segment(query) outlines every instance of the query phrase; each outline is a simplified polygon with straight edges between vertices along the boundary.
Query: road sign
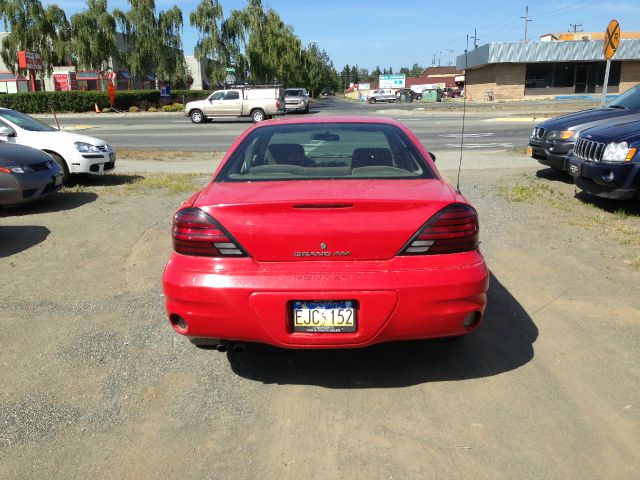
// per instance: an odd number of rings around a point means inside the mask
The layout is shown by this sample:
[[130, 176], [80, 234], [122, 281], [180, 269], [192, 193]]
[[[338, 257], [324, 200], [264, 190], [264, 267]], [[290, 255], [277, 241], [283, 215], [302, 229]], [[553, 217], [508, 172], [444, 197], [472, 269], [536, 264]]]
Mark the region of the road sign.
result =
[[235, 72], [235, 68], [231, 67], [227, 67], [226, 69], [225, 67], [225, 72], [229, 73], [233, 73]]
[[614, 19], [609, 24], [605, 32], [604, 39], [603, 51], [605, 59], [609, 60], [613, 57], [617, 50], [619, 44], [620, 38], [620, 29], [619, 22]]

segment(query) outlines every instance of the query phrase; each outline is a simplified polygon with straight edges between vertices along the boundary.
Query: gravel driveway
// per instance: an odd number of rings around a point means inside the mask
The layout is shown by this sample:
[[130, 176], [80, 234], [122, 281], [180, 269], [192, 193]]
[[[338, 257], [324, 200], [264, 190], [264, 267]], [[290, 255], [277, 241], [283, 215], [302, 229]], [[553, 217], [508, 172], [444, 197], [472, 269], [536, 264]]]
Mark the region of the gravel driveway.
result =
[[[627, 479], [640, 477], [639, 383], [640, 271], [640, 210], [635, 204], [597, 204], [578, 196], [565, 178], [531, 167], [465, 170], [462, 190], [480, 210], [482, 249], [492, 272], [488, 311], [483, 326], [459, 345], [443, 340], [382, 345], [358, 351], [299, 352], [251, 344], [243, 355], [198, 350], [172, 332], [164, 315], [160, 276], [171, 248], [170, 217], [192, 186], [206, 183], [207, 175], [169, 177], [129, 171], [90, 180], [33, 205], [0, 212], [0, 326], [0, 478], [470, 478]], [[446, 169], [445, 175], [452, 180], [456, 172]]]

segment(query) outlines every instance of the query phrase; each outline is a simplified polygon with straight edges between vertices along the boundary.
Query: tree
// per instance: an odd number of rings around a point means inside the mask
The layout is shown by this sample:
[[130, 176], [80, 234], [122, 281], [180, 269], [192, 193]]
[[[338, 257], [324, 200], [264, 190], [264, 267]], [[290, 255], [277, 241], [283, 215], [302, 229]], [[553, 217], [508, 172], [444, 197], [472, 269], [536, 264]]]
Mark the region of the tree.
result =
[[107, 0], [87, 0], [87, 9], [71, 17], [71, 49], [78, 67], [93, 70], [104, 71], [111, 66], [109, 63], [111, 59], [119, 57], [116, 34], [116, 20], [107, 10]]
[[157, 82], [171, 80], [179, 73], [186, 69], [180, 34], [183, 23], [181, 10], [176, 6], [166, 11], [161, 12], [156, 17], [156, 9], [154, 0], [128, 0], [131, 8], [126, 13], [118, 9], [114, 10], [113, 14], [124, 33], [128, 48], [122, 56], [131, 74], [141, 77], [154, 74]]
[[341, 75], [343, 83], [343, 87], [345, 90], [349, 88], [351, 75], [351, 69], [349, 65], [350, 64], [346, 64], [341, 72]]
[[14, 74], [17, 70], [17, 51], [24, 50], [40, 53], [43, 63], [43, 69], [41, 76], [52, 73], [53, 66], [64, 62], [65, 58], [68, 54], [68, 47], [70, 35], [69, 23], [63, 10], [53, 4], [44, 9], [40, 0], [1, 0], [0, 5], [0, 17], [3, 21], [4, 27], [9, 33], [3, 38], [0, 55], [3, 61]]
[[422, 73], [424, 69], [424, 68], [417, 63], [414, 63], [411, 69], [410, 74], [411, 76], [416, 77], [420, 76]]
[[376, 67], [372, 73], [372, 76], [376, 78], [380, 76], [380, 75], [384, 73], [381, 71], [379, 66], [376, 66]]
[[201, 0], [196, 9], [190, 13], [190, 25], [196, 28], [200, 34], [194, 50], [194, 55], [198, 60], [207, 59], [206, 66], [206, 74], [209, 79], [218, 80], [220, 76], [220, 71], [216, 72], [216, 65], [220, 66], [222, 62], [220, 57], [226, 57], [225, 52], [223, 34], [227, 37], [227, 41], [234, 45], [237, 34], [241, 31], [240, 26], [230, 21], [225, 26], [223, 31], [222, 19], [223, 21], [223, 10], [219, 0]]
[[398, 72], [401, 74], [408, 75], [406, 76], [410, 75], [410, 71], [408, 67], [401, 67], [400, 71]]

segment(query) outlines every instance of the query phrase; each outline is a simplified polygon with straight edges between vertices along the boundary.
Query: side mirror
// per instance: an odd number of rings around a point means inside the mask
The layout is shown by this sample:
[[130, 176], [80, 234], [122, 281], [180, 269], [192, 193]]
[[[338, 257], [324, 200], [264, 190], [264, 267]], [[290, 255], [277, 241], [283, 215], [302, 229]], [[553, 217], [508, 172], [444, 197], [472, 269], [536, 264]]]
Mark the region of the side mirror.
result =
[[431, 157], [434, 163], [436, 162], [436, 158], [435, 154], [434, 154], [431, 152], [427, 152]]
[[16, 135], [15, 131], [9, 127], [5, 126], [0, 126], [0, 136], [11, 137], [15, 137]]

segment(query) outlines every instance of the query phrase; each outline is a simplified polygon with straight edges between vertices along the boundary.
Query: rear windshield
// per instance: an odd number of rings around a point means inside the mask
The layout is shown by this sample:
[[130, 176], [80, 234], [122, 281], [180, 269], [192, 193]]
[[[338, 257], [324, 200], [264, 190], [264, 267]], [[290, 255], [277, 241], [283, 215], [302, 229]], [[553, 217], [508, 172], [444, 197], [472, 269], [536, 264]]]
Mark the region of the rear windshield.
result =
[[285, 95], [290, 96], [304, 96], [305, 92], [303, 90], [297, 89], [287, 89], [289, 90], [285, 90]]
[[216, 182], [302, 179], [327, 179], [380, 178], [384, 179], [435, 178], [434, 173], [416, 147], [400, 128], [392, 125], [359, 123], [321, 123], [317, 124], [297, 124], [265, 126], [257, 129], [248, 135], [228, 160], [216, 178]]

